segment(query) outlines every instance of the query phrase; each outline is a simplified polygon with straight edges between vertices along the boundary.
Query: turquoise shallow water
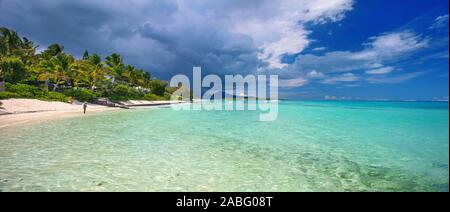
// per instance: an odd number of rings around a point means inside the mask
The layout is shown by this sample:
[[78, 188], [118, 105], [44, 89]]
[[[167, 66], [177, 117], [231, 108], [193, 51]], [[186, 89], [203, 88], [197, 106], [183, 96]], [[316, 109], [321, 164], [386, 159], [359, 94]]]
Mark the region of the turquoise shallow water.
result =
[[449, 191], [449, 116], [448, 103], [428, 102], [317, 102], [282, 101], [279, 105], [279, 118], [273, 122], [258, 122], [258, 111], [175, 111], [169, 108], [126, 110], [101, 113], [89, 116], [61, 119], [0, 129], [0, 190], [5, 191]]

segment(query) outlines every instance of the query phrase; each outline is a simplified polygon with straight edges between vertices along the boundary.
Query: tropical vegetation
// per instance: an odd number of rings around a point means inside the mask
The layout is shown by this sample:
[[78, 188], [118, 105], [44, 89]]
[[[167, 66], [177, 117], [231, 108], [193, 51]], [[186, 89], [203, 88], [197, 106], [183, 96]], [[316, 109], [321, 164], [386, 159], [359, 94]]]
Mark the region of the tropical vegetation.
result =
[[38, 53], [37, 46], [29, 39], [20, 37], [17, 32], [0, 26], [0, 99], [15, 98], [33, 98], [54, 101], [61, 101], [65, 102], [75, 99], [79, 101], [87, 101], [91, 102], [99, 98], [107, 98], [111, 101], [124, 101], [132, 99], [139, 100], [169, 100], [174, 88], [168, 88], [167, 82], [152, 77], [149, 72], [124, 63], [123, 57], [119, 53], [114, 53], [103, 58], [97, 54], [91, 54], [86, 50], [80, 59], [64, 51], [64, 47], [59, 44], [52, 44], [46, 49]]

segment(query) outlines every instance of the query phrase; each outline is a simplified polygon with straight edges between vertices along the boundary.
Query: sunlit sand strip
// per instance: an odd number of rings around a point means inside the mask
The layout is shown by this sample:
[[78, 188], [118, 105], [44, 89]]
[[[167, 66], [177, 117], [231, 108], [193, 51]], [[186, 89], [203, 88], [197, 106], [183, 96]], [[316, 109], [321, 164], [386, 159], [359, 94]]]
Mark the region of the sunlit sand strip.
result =
[[[122, 108], [116, 107], [109, 107], [93, 104], [89, 104], [87, 108], [87, 113], [83, 115], [83, 110], [82, 103], [77, 103], [71, 104], [59, 102], [49, 102], [32, 99], [11, 99], [7, 100], [2, 100], [2, 109], [0, 109], [0, 128], [24, 124], [34, 122], [46, 121], [61, 118], [74, 117], [94, 114], [103, 111], [119, 110]], [[122, 105], [133, 109], [137, 108], [144, 109], [149, 108], [166, 107], [172, 104], [190, 104], [182, 101], [129, 101]]]
[[[83, 108], [82, 103], [76, 102], [72, 104], [60, 102], [50, 102], [33, 99], [10, 99], [6, 100], [1, 100], [2, 103], [0, 111], [0, 128], [32, 122], [39, 121], [44, 121], [57, 118], [79, 116], [83, 115]], [[113, 110], [117, 110], [117, 108], [113, 108], [97, 105], [89, 104], [87, 110], [87, 115], [94, 113], [102, 111]]]

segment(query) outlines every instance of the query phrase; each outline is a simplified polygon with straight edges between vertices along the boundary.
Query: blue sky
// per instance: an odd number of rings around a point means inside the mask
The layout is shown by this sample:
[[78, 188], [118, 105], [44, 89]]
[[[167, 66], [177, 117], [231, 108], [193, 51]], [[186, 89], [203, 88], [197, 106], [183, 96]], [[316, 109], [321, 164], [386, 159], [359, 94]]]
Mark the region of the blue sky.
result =
[[190, 74], [193, 66], [202, 66], [204, 74], [278, 74], [280, 78], [280, 96], [284, 98], [309, 99], [381, 99], [404, 100], [448, 100], [448, 0], [279, 0], [216, 0], [212, 1], [196, 0], [147, 0], [113, 1], [101, 0], [94, 1], [42, 0], [33, 1], [15, 0], [0, 0], [0, 25], [17, 30], [21, 34], [37, 42], [41, 49], [55, 42], [63, 44], [70, 53], [80, 56], [85, 49], [105, 56], [113, 52], [119, 52], [125, 57], [125, 61], [147, 70], [155, 76], [168, 80], [175, 74]]

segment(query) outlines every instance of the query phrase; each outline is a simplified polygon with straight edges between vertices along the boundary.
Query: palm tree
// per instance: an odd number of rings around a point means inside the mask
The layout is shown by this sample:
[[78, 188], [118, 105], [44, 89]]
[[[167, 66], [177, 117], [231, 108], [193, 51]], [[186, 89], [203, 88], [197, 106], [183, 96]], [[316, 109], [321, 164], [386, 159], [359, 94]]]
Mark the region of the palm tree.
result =
[[133, 76], [134, 78], [135, 67], [130, 65], [127, 65], [124, 69], [124, 70], [121, 75], [121, 79], [126, 82], [132, 86], [134, 85], [134, 80]]
[[64, 46], [57, 44], [53, 44], [49, 46], [47, 46], [49, 47], [40, 54], [41, 59], [48, 60], [52, 59], [51, 58], [63, 53], [64, 49]]
[[9, 80], [13, 82], [18, 82], [26, 77], [26, 66], [31, 64], [35, 60], [32, 60], [35, 54], [35, 48], [36, 48], [32, 42], [25, 38], [21, 39], [16, 31], [13, 31], [3, 27], [1, 27], [0, 30], [0, 91], [4, 91], [5, 80]]
[[136, 86], [144, 87], [145, 88], [149, 86], [149, 83], [151, 79], [151, 75], [147, 72], [146, 72], [143, 70], [139, 69], [133, 72], [133, 76], [134, 82]]
[[[121, 85], [121, 89], [130, 91], [129, 87], [133, 87], [150, 88], [152, 93], [160, 96], [164, 95], [166, 91], [167, 83], [161, 80], [151, 79], [151, 75], [147, 72], [130, 65], [124, 64], [123, 59], [120, 54], [114, 53], [106, 57], [104, 63], [98, 54], [91, 54], [87, 51], [84, 52], [82, 59], [77, 60], [71, 55], [64, 52], [64, 46], [57, 44], [52, 44], [40, 54], [36, 54], [36, 50], [37, 46], [31, 41], [26, 38], [21, 38], [15, 31], [0, 27], [0, 92], [4, 84], [5, 80], [12, 83], [26, 83], [30, 84], [45, 81], [46, 86], [53, 83], [53, 91], [55, 91], [62, 85], [69, 85], [73, 87], [79, 87], [88, 88], [94, 90], [98, 87], [98, 91], [106, 96], [110, 95], [112, 90]], [[110, 77], [117, 79], [119, 83], [115, 83], [115, 81], [107, 80]]]
[[70, 81], [70, 76], [73, 76], [75, 70], [73, 69], [74, 59], [71, 55], [66, 54], [62, 53], [53, 57], [49, 60], [45, 60], [41, 61], [40, 66], [41, 73], [38, 79], [41, 81], [47, 81], [49, 80], [54, 82], [53, 91], [55, 91], [60, 85]]
[[89, 63], [84, 60], [76, 60], [72, 65], [72, 71], [68, 73], [72, 74], [68, 77], [71, 79], [71, 83], [69, 84], [73, 84], [74, 87], [79, 87], [80, 85], [85, 86], [85, 85], [89, 85], [90, 80], [87, 73], [91, 70], [91, 67]]
[[37, 46], [31, 41], [24, 37], [21, 46], [22, 59], [29, 65], [30, 65], [37, 62], [36, 51]]
[[3, 57], [0, 63], [0, 68], [2, 77], [2, 81], [0, 84], [4, 85], [4, 83], [6, 80], [12, 83], [16, 83], [25, 78], [27, 73], [26, 74], [26, 69], [25, 65], [19, 57]]
[[109, 70], [105, 68], [104, 63], [102, 63], [100, 55], [94, 54], [91, 56], [87, 56], [87, 60], [90, 66], [90, 70], [86, 73], [88, 73], [89, 84], [91, 89], [93, 90], [97, 87], [97, 83], [102, 80], [105, 79], [105, 75], [110, 74]]
[[3, 27], [1, 27], [0, 30], [0, 53], [3, 57], [12, 56], [16, 51], [21, 49], [23, 43], [21, 39], [16, 32]]
[[116, 53], [114, 53], [106, 57], [106, 61], [105, 62], [107, 66], [107, 70], [108, 68], [112, 74], [119, 80], [122, 80], [122, 75], [124, 71], [124, 66], [122, 57], [118, 54]]
[[166, 89], [168, 85], [168, 83], [164, 81], [156, 79], [154, 79], [150, 81], [149, 86], [150, 88], [152, 93], [159, 96], [164, 96]]

